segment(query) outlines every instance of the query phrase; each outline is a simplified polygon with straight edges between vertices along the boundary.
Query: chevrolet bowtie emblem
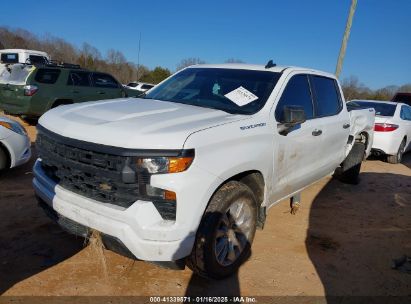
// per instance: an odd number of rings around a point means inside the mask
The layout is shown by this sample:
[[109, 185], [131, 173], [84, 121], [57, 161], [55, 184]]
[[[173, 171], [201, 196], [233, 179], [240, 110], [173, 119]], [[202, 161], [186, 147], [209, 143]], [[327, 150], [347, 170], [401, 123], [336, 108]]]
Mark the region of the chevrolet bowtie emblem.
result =
[[106, 183], [101, 183], [99, 186], [100, 190], [103, 190], [108, 191], [112, 189], [112, 186]]

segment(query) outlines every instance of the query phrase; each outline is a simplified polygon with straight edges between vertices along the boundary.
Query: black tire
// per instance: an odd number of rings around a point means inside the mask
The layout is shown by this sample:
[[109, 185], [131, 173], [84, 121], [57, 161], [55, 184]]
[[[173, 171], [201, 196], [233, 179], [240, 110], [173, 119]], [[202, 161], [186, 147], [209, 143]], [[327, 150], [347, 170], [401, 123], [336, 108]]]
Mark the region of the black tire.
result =
[[7, 154], [1, 146], [0, 147], [0, 172], [6, 169], [8, 169], [8, 156]]
[[350, 152], [342, 164], [340, 169], [337, 175], [337, 177], [341, 182], [349, 184], [358, 184], [359, 179], [358, 179], [361, 167], [362, 161], [364, 157], [365, 150], [366, 148], [364, 143], [356, 142]]
[[401, 163], [403, 154], [404, 154], [405, 150], [406, 143], [406, 139], [404, 138], [400, 145], [396, 155], [387, 155], [387, 162], [391, 163], [392, 164], [396, 164]]
[[36, 117], [28, 117], [22, 116], [21, 119], [26, 123], [31, 126], [36, 126], [38, 123], [38, 118]]
[[[193, 270], [196, 274], [207, 278], [220, 279], [231, 275], [235, 273], [244, 261], [248, 259], [251, 254], [251, 245], [253, 241], [256, 229], [257, 213], [257, 201], [251, 189], [246, 185], [236, 181], [231, 181], [224, 185], [215, 193], [210, 202], [203, 217], [196, 235], [196, 240], [191, 254], [187, 259], [187, 266]], [[222, 237], [217, 237], [217, 232], [221, 231], [221, 225], [223, 225], [223, 218], [230, 218], [230, 207], [235, 206], [239, 202], [243, 202], [246, 209], [240, 209], [250, 216], [247, 221], [247, 235], [239, 233], [234, 230], [228, 229], [226, 235]], [[224, 249], [227, 248], [226, 252], [230, 252], [229, 247], [239, 255], [231, 264], [224, 265], [217, 259], [217, 241], [221, 242], [223, 238], [228, 245], [220, 252], [224, 254]], [[245, 245], [237, 246], [230, 239], [229, 234], [231, 230], [232, 237], [234, 235], [237, 243], [240, 238]], [[231, 229], [238, 229], [237, 226]]]

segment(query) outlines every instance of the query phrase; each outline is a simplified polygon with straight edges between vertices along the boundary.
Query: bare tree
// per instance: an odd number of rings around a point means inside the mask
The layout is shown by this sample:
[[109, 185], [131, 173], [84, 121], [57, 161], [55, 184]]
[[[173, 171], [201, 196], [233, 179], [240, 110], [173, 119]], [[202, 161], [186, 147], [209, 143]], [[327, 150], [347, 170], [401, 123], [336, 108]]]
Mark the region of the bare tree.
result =
[[179, 64], [177, 64], [177, 71], [178, 71], [186, 67], [198, 64], [203, 64], [206, 62], [200, 59], [201, 58], [197, 58], [191, 57], [193, 58], [186, 58], [181, 60]]
[[232, 58], [230, 58], [226, 60], [225, 63], [243, 63], [245, 62], [240, 59]]

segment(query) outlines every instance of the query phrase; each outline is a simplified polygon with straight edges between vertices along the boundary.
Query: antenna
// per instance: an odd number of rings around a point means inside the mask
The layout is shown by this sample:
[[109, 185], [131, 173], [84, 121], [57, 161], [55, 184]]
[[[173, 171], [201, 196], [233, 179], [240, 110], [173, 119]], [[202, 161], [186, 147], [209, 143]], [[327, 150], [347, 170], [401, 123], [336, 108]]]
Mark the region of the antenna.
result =
[[137, 70], [136, 81], [140, 80], [139, 79], [140, 65], [140, 59], [141, 43], [141, 31], [139, 37], [138, 53], [138, 57]]
[[275, 62], [274, 64], [273, 61], [274, 60], [269, 60], [265, 67], [267, 69], [271, 68], [276, 66]]

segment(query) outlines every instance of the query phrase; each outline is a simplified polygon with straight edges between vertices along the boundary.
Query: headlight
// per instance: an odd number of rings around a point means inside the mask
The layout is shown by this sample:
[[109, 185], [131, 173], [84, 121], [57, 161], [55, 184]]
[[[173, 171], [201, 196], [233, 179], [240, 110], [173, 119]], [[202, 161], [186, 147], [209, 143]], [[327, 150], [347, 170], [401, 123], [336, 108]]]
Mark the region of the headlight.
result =
[[142, 158], [137, 160], [137, 167], [143, 168], [147, 170], [150, 174], [163, 173], [176, 173], [185, 171], [189, 168], [194, 158], [195, 157], [164, 157]]
[[2, 126], [14, 132], [24, 136], [27, 135], [27, 134], [24, 128], [17, 122], [6, 120], [0, 119], [0, 126]]

